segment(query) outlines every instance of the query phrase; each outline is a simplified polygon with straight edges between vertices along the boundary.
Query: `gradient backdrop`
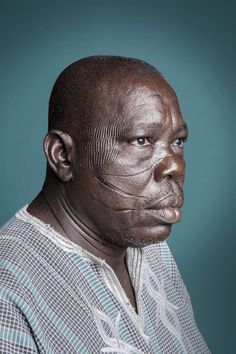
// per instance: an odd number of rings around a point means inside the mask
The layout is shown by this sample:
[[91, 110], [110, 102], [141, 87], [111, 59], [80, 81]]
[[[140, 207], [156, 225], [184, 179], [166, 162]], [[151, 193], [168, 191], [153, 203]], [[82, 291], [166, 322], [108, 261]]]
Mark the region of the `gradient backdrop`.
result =
[[42, 147], [42, 141], [47, 129], [47, 109], [48, 99], [53, 83], [61, 70], [70, 63], [82, 57], [95, 54], [112, 54], [136, 57], [147, 61], [156, 66], [176, 89], [184, 115], [190, 128], [190, 139], [186, 146], [187, 174], [185, 189], [186, 199], [183, 221], [174, 227], [169, 243], [191, 295], [197, 322], [212, 352], [216, 354], [232, 354], [236, 352], [235, 345], [236, 294], [235, 277], [236, 242], [235, 237], [235, 175], [236, 121], [235, 116], [236, 42], [235, 7], [232, 1], [134, 1], [130, 0], [86, 1], [25, 1], [0, 0], [0, 13], [1, 63], [0, 69], [1, 115], [0, 143], [1, 147], [0, 174], [0, 224], [4, 223], [18, 209], [31, 200], [39, 190], [44, 179], [45, 163]]

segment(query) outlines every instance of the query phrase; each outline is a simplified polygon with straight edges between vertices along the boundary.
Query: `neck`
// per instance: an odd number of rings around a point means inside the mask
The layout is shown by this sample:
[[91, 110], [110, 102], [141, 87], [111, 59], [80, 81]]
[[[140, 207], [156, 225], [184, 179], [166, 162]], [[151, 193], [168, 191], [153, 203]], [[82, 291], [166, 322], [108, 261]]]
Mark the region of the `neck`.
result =
[[104, 259], [106, 263], [112, 267], [119, 279], [120, 277], [121, 279], [126, 268], [125, 261], [126, 248], [110, 244], [101, 237], [97, 232], [93, 231], [88, 222], [79, 215], [76, 214], [69, 205], [64, 198], [61, 190], [53, 188], [45, 183], [42, 190], [39, 194], [28, 207], [28, 212], [35, 216], [44, 222], [49, 224], [57, 231], [87, 251], [99, 258]]

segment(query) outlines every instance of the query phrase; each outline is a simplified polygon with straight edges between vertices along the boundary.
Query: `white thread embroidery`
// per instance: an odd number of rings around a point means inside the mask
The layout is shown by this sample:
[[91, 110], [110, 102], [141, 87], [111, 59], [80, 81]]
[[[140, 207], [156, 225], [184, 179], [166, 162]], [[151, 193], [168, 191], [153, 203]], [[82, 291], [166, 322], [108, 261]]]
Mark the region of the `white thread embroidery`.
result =
[[[106, 314], [97, 309], [94, 309], [95, 315], [95, 320], [100, 334], [104, 342], [106, 343], [107, 347], [103, 347], [101, 350], [102, 353], [108, 353], [131, 354], [145, 354], [144, 352], [125, 342], [120, 338], [119, 329], [119, 323], [121, 318], [120, 311], [118, 314], [114, 324], [112, 321]], [[106, 324], [111, 332], [113, 337], [110, 337], [107, 333], [106, 329], [103, 324]]]
[[[182, 338], [181, 334], [180, 325], [175, 311], [179, 309], [179, 307], [171, 303], [167, 298], [162, 280], [159, 280], [155, 273], [147, 266], [145, 271], [146, 271], [147, 290], [150, 296], [154, 299], [157, 304], [156, 320], [158, 324], [160, 320], [166, 328], [182, 343]], [[168, 314], [173, 320], [172, 323], [168, 318]], [[154, 288], [152, 282], [156, 283]]]

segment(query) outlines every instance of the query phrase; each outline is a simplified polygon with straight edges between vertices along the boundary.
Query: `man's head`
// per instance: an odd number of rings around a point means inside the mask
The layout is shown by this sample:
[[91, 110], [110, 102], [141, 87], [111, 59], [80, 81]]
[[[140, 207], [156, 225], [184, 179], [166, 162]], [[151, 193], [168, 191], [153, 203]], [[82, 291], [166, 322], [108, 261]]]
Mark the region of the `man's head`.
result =
[[49, 133], [45, 140], [45, 150], [49, 166], [47, 180], [53, 179], [56, 192], [70, 213], [84, 225], [105, 240], [115, 245], [139, 247], [163, 240], [169, 235], [172, 224], [180, 220], [180, 208], [183, 201], [182, 189], [184, 177], [183, 143], [187, 136], [187, 129], [181, 114], [176, 95], [173, 90], [157, 70], [145, 62], [129, 58], [106, 56], [86, 58], [75, 62], [63, 71], [55, 83], [50, 99], [49, 112]]

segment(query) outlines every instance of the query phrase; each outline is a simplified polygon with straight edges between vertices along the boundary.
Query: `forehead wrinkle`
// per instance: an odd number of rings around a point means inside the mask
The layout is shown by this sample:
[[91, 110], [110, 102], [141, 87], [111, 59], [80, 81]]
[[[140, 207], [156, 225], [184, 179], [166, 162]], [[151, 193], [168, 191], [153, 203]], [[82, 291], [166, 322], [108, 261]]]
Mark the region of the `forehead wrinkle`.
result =
[[173, 132], [176, 133], [180, 131], [185, 129], [188, 133], [187, 125], [184, 120], [179, 106], [178, 101], [177, 101], [175, 105], [170, 105], [170, 116], [171, 114]]
[[176, 95], [175, 95], [171, 97], [169, 97], [165, 96], [161, 97], [163, 105], [165, 112], [165, 114], [163, 118], [163, 125], [168, 125], [171, 129], [173, 133], [174, 133], [180, 129], [179, 127], [181, 123], [181, 127], [185, 124], [179, 105]]
[[176, 132], [176, 133], [180, 133], [181, 131], [185, 131], [187, 134], [187, 136], [189, 132], [188, 129], [187, 124], [184, 122], [181, 126], [177, 127]]
[[163, 102], [162, 101], [162, 106], [163, 108], [161, 112], [162, 114], [159, 118], [162, 120], [159, 123], [160, 128], [163, 132], [163, 134], [165, 134], [166, 126], [170, 126], [172, 122], [172, 119], [170, 109], [168, 105]]
[[172, 130], [173, 134], [176, 134], [181, 132], [182, 131], [186, 131], [186, 132], [188, 136], [188, 130], [187, 126], [184, 122], [184, 119], [183, 121], [181, 117], [181, 121], [179, 121], [179, 117], [173, 117], [172, 115]]

